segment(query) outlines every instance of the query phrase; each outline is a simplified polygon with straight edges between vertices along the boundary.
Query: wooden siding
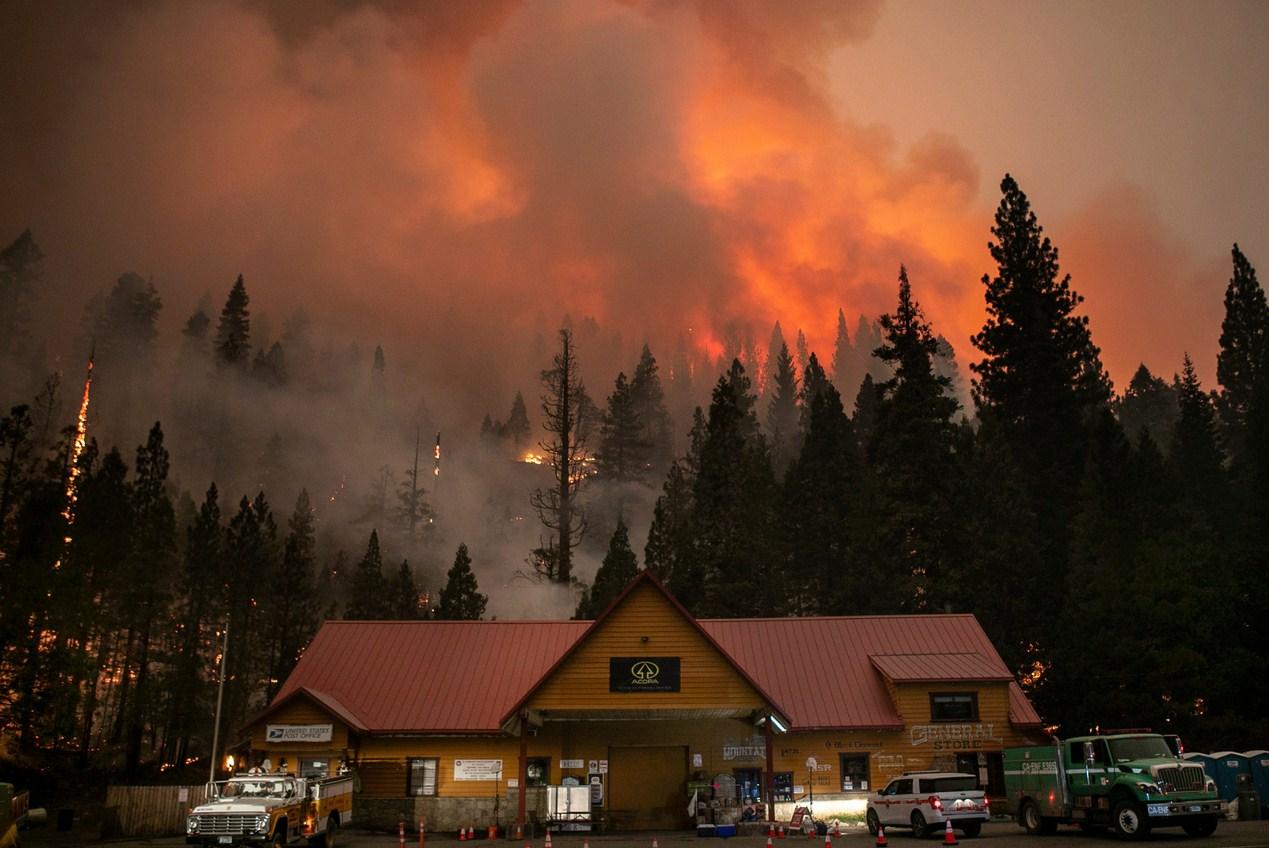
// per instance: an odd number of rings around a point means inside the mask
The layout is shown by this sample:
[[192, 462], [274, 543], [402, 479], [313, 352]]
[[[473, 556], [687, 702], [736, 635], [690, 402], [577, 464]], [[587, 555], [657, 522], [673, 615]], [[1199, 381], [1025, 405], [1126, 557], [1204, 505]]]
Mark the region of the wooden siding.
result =
[[[613, 610], [599, 631], [593, 633], [529, 699], [528, 708], [541, 710], [704, 709], [758, 709], [765, 705], [763, 699], [711, 643], [650, 584], [637, 586], [620, 606]], [[680, 657], [680, 692], [632, 693], [609, 691], [609, 661], [611, 657], [673, 656]]]
[[[106, 799], [107, 828], [111, 835], [156, 837], [163, 836], [184, 835], [187, 811], [206, 801], [206, 785], [190, 786], [157, 785], [153, 786], [108, 786]], [[182, 791], [186, 793], [186, 800], [180, 800]]]
[[[286, 758], [289, 771], [299, 774], [298, 761], [325, 760], [330, 774], [334, 773], [346, 750], [350, 749], [350, 736], [347, 726], [330, 714], [321, 706], [304, 696], [298, 696], [264, 720], [253, 724], [249, 729], [251, 751], [258, 760], [267, 757], [276, 769], [282, 758]], [[332, 737], [329, 742], [313, 743], [286, 742], [276, 743], [267, 741], [267, 728], [268, 724], [301, 725], [324, 724], [332, 724]]]

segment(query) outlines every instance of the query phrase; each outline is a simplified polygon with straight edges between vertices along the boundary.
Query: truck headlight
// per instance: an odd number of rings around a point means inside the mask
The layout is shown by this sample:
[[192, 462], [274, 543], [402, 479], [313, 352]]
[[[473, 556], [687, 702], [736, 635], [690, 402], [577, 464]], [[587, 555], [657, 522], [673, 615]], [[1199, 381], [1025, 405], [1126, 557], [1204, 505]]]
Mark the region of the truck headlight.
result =
[[255, 821], [255, 832], [264, 832], [268, 829], [269, 820], [269, 816], [258, 816]]
[[1211, 778], [1207, 778], [1205, 785], [1205, 790], [1209, 792], [1216, 792], [1217, 788], [1215, 781]]
[[194, 816], [187, 817], [187, 833], [194, 833], [198, 831], [200, 824], [199, 819]]
[[1148, 795], [1157, 794], [1163, 794], [1161, 790], [1157, 784], [1150, 782], [1145, 782], [1143, 781], [1136, 784], [1138, 789]]

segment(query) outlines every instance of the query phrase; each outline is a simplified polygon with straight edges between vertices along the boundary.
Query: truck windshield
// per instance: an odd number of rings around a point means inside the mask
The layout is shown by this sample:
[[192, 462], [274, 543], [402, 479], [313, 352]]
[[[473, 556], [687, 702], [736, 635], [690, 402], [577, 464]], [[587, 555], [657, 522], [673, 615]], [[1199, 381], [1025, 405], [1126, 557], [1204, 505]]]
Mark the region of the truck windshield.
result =
[[977, 789], [977, 779], [969, 774], [964, 776], [946, 777], [935, 778], [930, 780], [922, 780], [922, 787], [923, 791], [927, 789], [931, 792], [949, 792], [973, 790]]
[[1113, 756], [1116, 762], [1122, 762], [1153, 758], [1172, 758], [1173, 754], [1162, 737], [1156, 736], [1149, 737], [1134, 737], [1109, 740], [1109, 745]]

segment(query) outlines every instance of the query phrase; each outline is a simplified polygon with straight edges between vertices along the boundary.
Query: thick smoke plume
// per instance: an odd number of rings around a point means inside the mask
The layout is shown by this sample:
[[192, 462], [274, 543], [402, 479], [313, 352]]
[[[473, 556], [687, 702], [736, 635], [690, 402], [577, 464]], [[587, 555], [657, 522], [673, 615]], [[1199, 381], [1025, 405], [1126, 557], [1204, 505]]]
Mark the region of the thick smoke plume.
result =
[[[980, 201], [980, 181], [995, 181], [954, 138], [936, 134], [900, 150], [884, 128], [855, 123], [831, 101], [824, 62], [831, 51], [867, 39], [881, 12], [879, 2], [537, 2], [145, 2], [116, 4], [40, 3], [9, 9], [0, 39], [0, 198], [0, 238], [31, 228], [48, 257], [36, 324], [52, 365], [73, 374], [83, 304], [129, 270], [152, 282], [163, 299], [159, 344], [175, 363], [181, 324], [202, 302], [213, 320], [234, 277], [244, 273], [252, 299], [255, 344], [267, 348], [303, 310], [326, 348], [308, 362], [366, 376], [375, 344], [389, 351], [390, 439], [368, 438], [362, 413], [372, 387], [342, 377], [324, 402], [301, 399], [253, 426], [253, 440], [287, 459], [278, 476], [311, 484], [317, 501], [337, 504], [344, 467], [391, 465], [399, 476], [418, 427], [455, 432], [459, 458], [485, 412], [503, 413], [517, 389], [536, 408], [537, 372], [547, 365], [562, 315], [580, 321], [581, 361], [594, 397], [602, 401], [618, 368], [630, 371], [645, 340], [667, 369], [679, 349], [688, 363], [764, 346], [777, 319], [791, 344], [800, 328], [824, 362], [831, 359], [837, 311], [874, 316], [892, 307], [896, 268], [904, 262], [935, 329], [953, 342], [962, 365], [972, 357], [967, 338], [980, 325], [990, 206]], [[1067, 259], [1094, 318], [1094, 331], [1121, 385], [1143, 353], [1167, 376], [1179, 366], [1181, 346], [1123, 326], [1111, 301], [1133, 261], [1111, 247], [1117, 226], [1132, 234], [1131, 251], [1156, 258], [1150, 285], [1162, 280], [1188, 302], [1214, 271], [1187, 256], [1174, 263], [1147, 205], [1107, 195], [1078, 220], [1060, 222], [1072, 238]], [[1155, 325], [1203, 361], [1214, 346], [1214, 324], [1188, 334], [1177, 308]], [[118, 442], [134, 445], [155, 416], [136, 395]], [[495, 483], [458, 491], [453, 510], [475, 517]], [[197, 494], [212, 459], [190, 460], [184, 484]], [[346, 451], [349, 431], [393, 456]], [[154, 380], [155, 396], [191, 377], [178, 371]], [[232, 401], [245, 419], [258, 407], [244, 396]], [[1203, 315], [1216, 309], [1216, 289], [1208, 283]], [[281, 492], [274, 507], [285, 515], [294, 493]], [[523, 552], [523, 531], [507, 549]]]

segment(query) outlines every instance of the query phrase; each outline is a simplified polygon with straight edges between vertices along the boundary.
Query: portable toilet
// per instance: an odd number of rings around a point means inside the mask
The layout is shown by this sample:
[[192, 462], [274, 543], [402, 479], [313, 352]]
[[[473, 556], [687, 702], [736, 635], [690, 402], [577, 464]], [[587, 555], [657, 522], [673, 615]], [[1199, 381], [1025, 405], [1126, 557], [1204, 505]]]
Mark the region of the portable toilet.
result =
[[1215, 764], [1216, 772], [1213, 776], [1217, 784], [1217, 790], [1220, 798], [1227, 801], [1237, 801], [1240, 786], [1239, 775], [1250, 773], [1250, 765], [1247, 757], [1239, 753], [1230, 751], [1214, 752], [1210, 755]]
[[1258, 794], [1263, 812], [1269, 817], [1269, 751], [1261, 750], [1245, 752], [1249, 763], [1253, 782]]

